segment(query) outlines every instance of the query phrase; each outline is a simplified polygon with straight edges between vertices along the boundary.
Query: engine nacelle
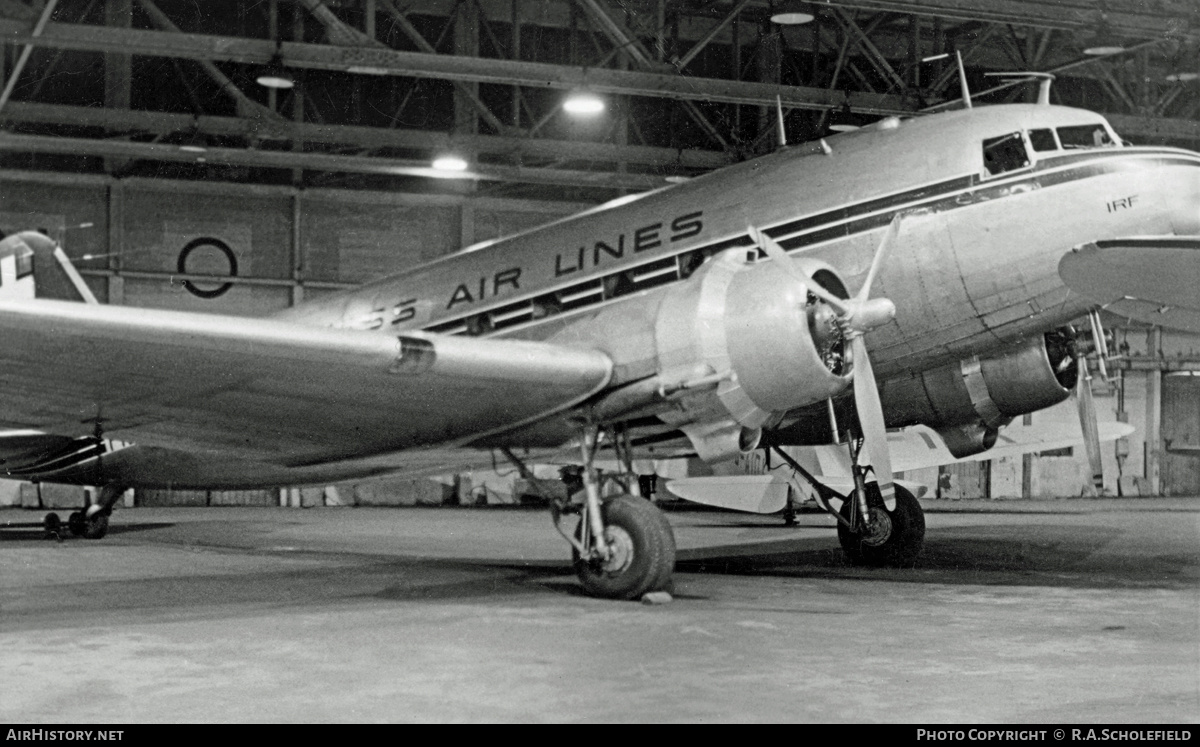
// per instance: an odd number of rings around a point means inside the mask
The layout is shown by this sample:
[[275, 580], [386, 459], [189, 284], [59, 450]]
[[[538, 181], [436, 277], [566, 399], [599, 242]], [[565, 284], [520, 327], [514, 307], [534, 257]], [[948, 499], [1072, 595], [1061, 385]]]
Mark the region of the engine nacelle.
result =
[[[716, 256], [700, 267], [688, 282], [671, 289], [662, 301], [655, 320], [658, 372], [664, 391], [674, 391], [676, 408], [659, 416], [668, 423], [680, 425], [704, 461], [721, 461], [756, 448], [761, 428], [774, 424], [789, 410], [818, 402], [844, 391], [850, 378], [843, 375], [842, 338], [831, 308], [807, 292], [807, 288], [770, 262], [747, 262], [749, 250], [735, 248]], [[814, 260], [795, 260], [805, 273], [836, 294], [845, 296], [845, 288], [830, 266]]]
[[901, 379], [890, 380], [880, 391], [889, 426], [896, 427], [922, 423], [951, 434], [948, 447], [953, 439], [964, 453], [954, 453], [959, 457], [986, 450], [986, 432], [996, 430], [1014, 417], [1055, 405], [1067, 398], [1075, 384], [1076, 370], [1070, 331], [1061, 329], [1022, 342], [1000, 353], [983, 358], [977, 356]]
[[956, 458], [962, 458], [981, 453], [990, 449], [995, 445], [998, 437], [998, 428], [990, 427], [977, 423], [967, 425], [939, 428], [937, 432], [942, 439], [950, 453]]

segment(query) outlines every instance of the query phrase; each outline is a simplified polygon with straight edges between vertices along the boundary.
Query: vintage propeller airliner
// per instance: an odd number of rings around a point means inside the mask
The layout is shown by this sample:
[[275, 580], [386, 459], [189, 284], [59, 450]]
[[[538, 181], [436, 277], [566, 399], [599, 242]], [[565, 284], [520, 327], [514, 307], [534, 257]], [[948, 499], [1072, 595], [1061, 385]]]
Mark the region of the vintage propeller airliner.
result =
[[[1078, 109], [1030, 104], [971, 108], [909, 119], [891, 118], [485, 244], [385, 279], [257, 320], [26, 297], [19, 284], [33, 271], [70, 265], [47, 259], [57, 248], [38, 233], [21, 233], [3, 241], [0, 329], [3, 345], [0, 457], [10, 475], [26, 479], [102, 486], [95, 501], [73, 517], [78, 534], [101, 536], [117, 498], [130, 487], [221, 488], [313, 484], [386, 473], [437, 474], [489, 463], [499, 453], [519, 465], [570, 459], [584, 466], [581, 498], [552, 501], [553, 522], [572, 547], [576, 571], [590, 594], [628, 599], [669, 585], [676, 555], [670, 524], [627, 480], [629, 494], [602, 495], [594, 464], [599, 453], [628, 466], [634, 457], [696, 456], [713, 463], [770, 446], [845, 443], [854, 462], [853, 488], [845, 495], [815, 484], [851, 562], [911, 565], [923, 545], [924, 518], [916, 499], [893, 481], [885, 427], [923, 424], [936, 430], [956, 457], [987, 450], [1002, 423], [1068, 398], [1080, 363], [1071, 321], [1129, 294], [1105, 287], [1128, 273], [1105, 265], [1113, 252], [1153, 258], [1155, 251], [1192, 251], [1200, 232], [1200, 153], [1123, 144], [1102, 116]], [[1083, 276], [1090, 295], [1072, 290], [1068, 276]], [[579, 515], [577, 527], [562, 525], [566, 514]]]

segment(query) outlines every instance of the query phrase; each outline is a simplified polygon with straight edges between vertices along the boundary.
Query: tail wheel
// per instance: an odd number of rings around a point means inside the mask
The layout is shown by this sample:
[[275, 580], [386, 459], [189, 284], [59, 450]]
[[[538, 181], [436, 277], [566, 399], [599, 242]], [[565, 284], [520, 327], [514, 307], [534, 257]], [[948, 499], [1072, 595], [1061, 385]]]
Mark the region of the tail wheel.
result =
[[586, 591], [593, 596], [616, 599], [634, 599], [649, 591], [662, 590], [668, 586], [674, 569], [676, 553], [673, 531], [663, 512], [645, 500], [628, 496], [619, 496], [602, 505], [605, 539], [611, 551], [608, 560], [592, 560], [581, 558], [577, 550], [573, 552], [573, 563], [577, 574]]
[[[912, 567], [922, 550], [925, 531], [925, 522], [922, 508], [913, 495], [900, 485], [895, 485], [896, 506], [894, 511], [889, 512], [881, 505], [871, 505], [870, 510], [870, 519], [866, 522], [859, 521], [860, 531], [852, 532], [839, 522], [838, 537], [847, 558], [852, 565], [878, 567]], [[849, 519], [854, 506], [854, 499], [852, 495], [848, 500], [844, 501], [841, 510], [842, 516]]]

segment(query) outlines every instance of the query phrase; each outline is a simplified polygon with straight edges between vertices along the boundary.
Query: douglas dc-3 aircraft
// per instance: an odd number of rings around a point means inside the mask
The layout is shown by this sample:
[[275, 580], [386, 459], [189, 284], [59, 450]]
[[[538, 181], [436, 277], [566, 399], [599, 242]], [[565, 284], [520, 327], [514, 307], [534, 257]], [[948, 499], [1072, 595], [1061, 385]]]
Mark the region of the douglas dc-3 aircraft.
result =
[[[838, 512], [838, 534], [851, 562], [911, 565], [923, 543], [924, 521], [918, 501], [894, 483], [884, 427], [924, 424], [938, 431], [956, 457], [989, 449], [1003, 422], [1066, 399], [1077, 378], [1076, 334], [1067, 323], [1130, 294], [1106, 286], [1129, 275], [1106, 264], [1114, 254], [1151, 273], [1157, 251], [1194, 256], [1200, 237], [1200, 154], [1170, 148], [1125, 146], [1101, 116], [1072, 108], [1029, 104], [966, 109], [910, 119], [887, 118], [861, 130], [792, 148], [452, 255], [424, 266], [260, 320], [8, 296], [1, 302], [0, 426], [14, 431], [0, 446], [10, 476], [102, 486], [98, 499], [76, 517], [79, 534], [102, 536], [117, 498], [129, 487], [221, 488], [313, 484], [393, 472], [445, 474], [502, 454], [520, 466], [573, 456], [583, 467], [584, 499], [553, 501], [553, 521], [572, 547], [576, 572], [590, 594], [629, 599], [668, 585], [676, 557], [671, 527], [654, 504], [631, 495], [602, 497], [593, 463], [601, 452], [627, 465], [634, 459], [694, 455], [713, 463], [764, 447], [845, 442], [854, 458], [854, 487]], [[55, 249], [46, 237], [26, 232], [5, 240], [3, 289]], [[826, 500], [844, 497], [818, 484], [813, 487]], [[577, 527], [563, 527], [563, 514], [579, 514]], [[1087, 297], [1071, 288], [1073, 276], [1090, 291]]]

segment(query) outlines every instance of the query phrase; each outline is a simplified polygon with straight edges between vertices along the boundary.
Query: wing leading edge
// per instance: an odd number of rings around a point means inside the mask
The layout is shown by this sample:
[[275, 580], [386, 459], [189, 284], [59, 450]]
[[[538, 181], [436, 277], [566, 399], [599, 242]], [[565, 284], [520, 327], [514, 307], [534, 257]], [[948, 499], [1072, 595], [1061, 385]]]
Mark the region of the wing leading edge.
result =
[[1200, 332], [1200, 237], [1165, 236], [1161, 237], [1137, 237], [1100, 241], [1079, 247], [1068, 253], [1059, 262], [1059, 275], [1067, 287], [1116, 314], [1154, 324], [1187, 331]]
[[0, 381], [6, 406], [0, 412], [0, 427], [30, 429], [66, 436], [89, 435], [100, 425], [106, 437], [199, 451], [236, 451], [239, 456], [282, 464], [303, 465], [435, 445], [455, 445], [536, 420], [578, 403], [607, 385], [613, 364], [602, 352], [534, 342], [450, 337], [420, 333], [390, 334], [309, 327], [281, 321], [38, 300], [0, 303]]

